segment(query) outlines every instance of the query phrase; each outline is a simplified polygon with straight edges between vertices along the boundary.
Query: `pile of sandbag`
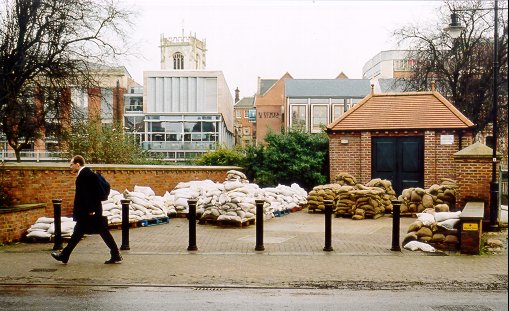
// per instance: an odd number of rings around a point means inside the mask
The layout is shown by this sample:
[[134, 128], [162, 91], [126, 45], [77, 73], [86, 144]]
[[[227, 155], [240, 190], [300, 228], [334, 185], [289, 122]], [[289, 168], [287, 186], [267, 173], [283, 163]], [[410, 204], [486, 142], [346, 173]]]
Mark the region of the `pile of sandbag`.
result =
[[[32, 225], [31, 225], [27, 232], [26, 238], [30, 240], [39, 241], [49, 241], [54, 237], [55, 231], [54, 218], [46, 217], [41, 217]], [[61, 236], [64, 238], [69, 238], [72, 234], [74, 229], [75, 223], [72, 218], [65, 217], [61, 217]]]
[[177, 213], [187, 214], [189, 210], [187, 199], [197, 199], [197, 217], [201, 223], [218, 223], [247, 224], [254, 223], [256, 212], [256, 206], [255, 202], [257, 199], [264, 200], [264, 219], [272, 218], [277, 213], [288, 210], [306, 203], [307, 192], [296, 184], [292, 184], [290, 187], [282, 185], [275, 187], [261, 188], [256, 184], [251, 184], [243, 173], [235, 170], [231, 170], [227, 172], [227, 177], [223, 183], [219, 183], [209, 180], [185, 182], [181, 182], [171, 191], [164, 196], [166, 200], [166, 205], [174, 207]]
[[168, 215], [169, 210], [165, 205], [165, 199], [160, 196], [156, 196], [153, 190], [149, 187], [135, 185], [133, 192], [126, 189], [121, 193], [115, 190], [111, 189], [107, 200], [102, 202], [103, 216], [107, 216], [109, 224], [120, 224], [122, 221], [122, 207], [121, 200], [126, 199], [130, 199], [129, 212], [129, 222], [135, 222], [164, 217]]
[[392, 187], [392, 183], [388, 180], [384, 180], [379, 178], [375, 178], [370, 181], [365, 185], [368, 187], [376, 187], [380, 188], [384, 190], [384, 193], [382, 197], [382, 202], [386, 213], [391, 213], [392, 211], [392, 201], [396, 199], [396, 193]]
[[337, 194], [337, 198], [335, 204], [335, 214], [339, 217], [353, 216], [353, 212], [356, 206], [357, 199], [354, 193], [355, 187], [346, 185], [342, 185], [336, 190]]
[[310, 191], [307, 198], [307, 203], [308, 211], [313, 212], [317, 210], [321, 211], [325, 209], [324, 200], [333, 200], [334, 213], [338, 216], [351, 217], [356, 220], [367, 218], [378, 218], [392, 211], [392, 200], [396, 199], [394, 190], [390, 181], [377, 178], [370, 181], [365, 185], [359, 184], [352, 175], [345, 173], [339, 173], [335, 178], [336, 183], [316, 186]]
[[326, 184], [324, 185], [319, 185], [314, 187], [308, 194], [307, 199], [307, 203], [308, 211], [313, 211], [317, 210], [322, 211], [325, 209], [324, 200], [332, 200], [336, 203], [339, 191], [341, 187], [339, 184]]
[[437, 249], [456, 249], [458, 246], [458, 228], [460, 221], [460, 216], [461, 212], [436, 211], [435, 209], [431, 208], [425, 210], [421, 213], [416, 213], [417, 220], [410, 224], [406, 235], [403, 240], [403, 244], [405, 248], [408, 243], [412, 241], [417, 241], [429, 244], [433, 246]]
[[352, 220], [361, 220], [367, 218], [377, 219], [385, 214], [385, 208], [383, 198], [385, 191], [378, 187], [368, 187], [358, 184], [354, 187], [357, 189], [352, 191], [353, 197], [355, 201], [355, 205], [353, 209], [353, 213]]
[[332, 179], [333, 183], [341, 185], [341, 186], [346, 185], [353, 186], [357, 184], [357, 181], [354, 176], [348, 173], [344, 172], [340, 172]]
[[429, 189], [423, 189], [418, 187], [414, 188], [408, 188], [403, 190], [399, 198], [402, 202], [400, 210], [402, 216], [408, 216], [416, 213], [420, 213], [426, 209], [431, 208], [435, 209], [438, 207], [442, 211], [454, 209], [456, 199], [456, 194], [457, 186], [456, 182], [450, 179], [443, 179], [440, 185], [436, 184], [429, 187]]

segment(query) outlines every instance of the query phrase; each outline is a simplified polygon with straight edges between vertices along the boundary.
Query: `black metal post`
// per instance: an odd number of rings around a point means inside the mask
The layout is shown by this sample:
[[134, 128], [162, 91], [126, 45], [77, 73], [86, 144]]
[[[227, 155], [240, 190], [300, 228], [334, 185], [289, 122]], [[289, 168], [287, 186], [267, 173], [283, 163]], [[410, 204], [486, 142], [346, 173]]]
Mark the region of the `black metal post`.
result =
[[195, 199], [188, 199], [189, 213], [188, 212], [189, 228], [189, 244], [187, 250], [190, 251], [194, 251], [198, 250], [196, 243], [196, 210], [197, 200]]
[[263, 206], [265, 201], [263, 200], [255, 200], [256, 210], [256, 243], [255, 250], [258, 251], [264, 251], [263, 234], [263, 229], [264, 211]]
[[496, 177], [497, 175], [497, 137], [498, 128], [497, 124], [498, 112], [498, 77], [499, 73], [498, 50], [498, 1], [494, 0], [494, 38], [493, 61], [493, 83], [492, 114], [491, 112], [493, 127], [493, 138], [492, 161], [492, 177], [490, 185], [490, 227], [490, 231], [499, 231], [498, 220], [498, 205], [499, 185]]
[[122, 232], [122, 243], [120, 249], [123, 250], [130, 250], [129, 241], [129, 218], [130, 200], [126, 199], [122, 199], [121, 201], [122, 207], [122, 226], [121, 224]]
[[332, 211], [333, 201], [331, 200], [324, 200], [325, 210], [325, 245], [323, 249], [323, 251], [333, 251], [333, 249], [331, 245], [332, 221]]
[[55, 234], [53, 250], [60, 250], [64, 247], [62, 245], [61, 224], [61, 209], [62, 199], [54, 199], [52, 200], [54, 211], [54, 234]]
[[392, 244], [391, 251], [401, 251], [399, 240], [400, 240], [400, 208], [402, 201], [398, 200], [393, 200], [392, 203], [393, 207], [393, 211], [392, 215], [393, 219], [392, 238]]

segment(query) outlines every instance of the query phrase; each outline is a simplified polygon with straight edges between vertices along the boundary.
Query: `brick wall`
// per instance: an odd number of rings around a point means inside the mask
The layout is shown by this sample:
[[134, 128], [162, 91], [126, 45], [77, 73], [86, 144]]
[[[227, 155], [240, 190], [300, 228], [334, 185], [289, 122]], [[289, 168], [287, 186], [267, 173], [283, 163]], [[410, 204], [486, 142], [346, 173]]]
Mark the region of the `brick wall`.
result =
[[359, 181], [363, 179], [361, 165], [362, 146], [361, 141], [361, 134], [354, 132], [343, 134], [335, 133], [329, 134], [329, 148], [330, 176], [332, 182], [338, 174], [342, 172], [346, 172], [352, 175]]
[[37, 205], [4, 210], [0, 210], [0, 243], [8, 243], [21, 240], [24, 236], [27, 230], [39, 217], [43, 216], [46, 208], [44, 204], [35, 204]]
[[[8, 192], [12, 197], [15, 205], [24, 204], [43, 203], [46, 207], [32, 212], [24, 211], [20, 213], [2, 213], [0, 220], [0, 228], [8, 227], [12, 229], [13, 223], [20, 223], [15, 233], [9, 233], [9, 239], [20, 236], [41, 216], [53, 217], [53, 208], [52, 199], [62, 199], [62, 216], [71, 216], [72, 212], [75, 186], [75, 176], [71, 174], [67, 164], [52, 164], [38, 163], [30, 164], [6, 163], [0, 166], [0, 174]], [[179, 182], [208, 179], [217, 182], [223, 182], [229, 169], [242, 169], [238, 167], [209, 167], [187, 166], [158, 166], [140, 165], [136, 166], [122, 165], [89, 165], [94, 170], [102, 173], [111, 184], [111, 188], [120, 192], [126, 190], [133, 191], [135, 185], [151, 187], [157, 195], [161, 196], [174, 189]], [[7, 241], [4, 237], [0, 236], [0, 241]]]
[[[457, 173], [458, 186], [459, 186], [457, 193], [457, 207], [463, 207], [470, 200], [478, 201], [479, 200], [484, 202], [484, 220], [490, 220], [490, 185], [492, 174], [492, 165], [491, 158], [483, 157], [464, 157], [456, 157], [455, 161], [455, 165]], [[498, 179], [498, 170], [497, 172], [497, 181]]]

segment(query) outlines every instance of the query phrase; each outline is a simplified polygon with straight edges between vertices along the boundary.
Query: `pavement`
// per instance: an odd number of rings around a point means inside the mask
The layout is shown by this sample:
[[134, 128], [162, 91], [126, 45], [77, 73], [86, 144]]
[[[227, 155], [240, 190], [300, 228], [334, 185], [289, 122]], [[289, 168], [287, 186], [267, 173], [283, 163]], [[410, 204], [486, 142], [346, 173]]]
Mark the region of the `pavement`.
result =
[[[508, 272], [507, 228], [489, 236], [503, 242], [503, 248], [496, 252], [468, 255], [452, 252], [429, 253], [405, 250], [401, 245], [401, 251], [392, 251], [392, 217], [386, 216], [377, 219], [353, 220], [346, 218], [332, 218], [332, 251], [324, 251], [324, 215], [304, 210], [264, 221], [263, 239], [264, 251], [256, 251], [256, 225], [240, 227], [225, 227], [209, 224], [198, 224], [196, 230], [197, 251], [188, 251], [189, 239], [189, 224], [186, 218], [171, 218], [167, 224], [133, 228], [129, 230], [128, 250], [121, 251], [124, 260], [120, 264], [108, 265], [102, 263], [109, 258], [109, 250], [98, 235], [88, 235], [78, 244], [67, 265], [56, 261], [50, 256], [54, 243], [17, 243], [0, 246], [0, 285], [98, 286], [172, 286], [213, 288], [218, 287], [385, 289], [398, 290], [406, 288], [420, 288], [462, 290], [508, 290]], [[400, 227], [400, 242], [404, 237], [409, 226], [415, 219], [402, 217]], [[111, 231], [118, 245], [127, 244], [122, 238], [122, 230], [116, 229]]]

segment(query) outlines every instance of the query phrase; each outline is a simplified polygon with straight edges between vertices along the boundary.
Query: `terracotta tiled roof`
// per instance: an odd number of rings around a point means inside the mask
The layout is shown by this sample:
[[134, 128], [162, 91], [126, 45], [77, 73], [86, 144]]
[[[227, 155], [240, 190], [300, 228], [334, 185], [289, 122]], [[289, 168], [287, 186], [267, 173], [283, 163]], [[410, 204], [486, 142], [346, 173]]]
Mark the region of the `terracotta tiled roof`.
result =
[[437, 91], [427, 92], [395, 93], [389, 94], [371, 94], [367, 96], [360, 102], [327, 127], [328, 131], [357, 130], [380, 130], [403, 129], [465, 129], [475, 125], [467, 118], [463, 114], [441, 95]]

